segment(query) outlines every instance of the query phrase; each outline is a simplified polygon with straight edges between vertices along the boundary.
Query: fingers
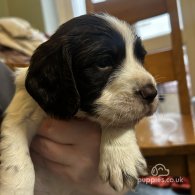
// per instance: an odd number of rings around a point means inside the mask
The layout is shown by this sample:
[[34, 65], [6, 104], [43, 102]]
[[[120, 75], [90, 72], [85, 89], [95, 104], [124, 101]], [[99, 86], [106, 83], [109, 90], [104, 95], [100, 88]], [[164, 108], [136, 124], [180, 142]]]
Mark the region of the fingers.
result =
[[36, 166], [43, 168], [49, 170], [53, 173], [59, 177], [59, 176], [63, 178], [64, 179], [68, 178], [69, 179], [70, 179], [69, 172], [71, 171], [67, 171], [71, 169], [70, 166], [60, 165], [62, 164], [56, 163], [47, 159], [45, 159], [37, 153], [33, 151], [31, 151], [31, 156], [34, 164], [36, 164]]
[[101, 135], [99, 126], [95, 123], [89, 121], [79, 120], [73, 120], [70, 122], [62, 121], [51, 119], [46, 119], [43, 123], [41, 129], [40, 127], [39, 135], [35, 137], [31, 144], [31, 148], [43, 157], [51, 161], [56, 162], [63, 165], [77, 164], [83, 159], [93, 159], [93, 161], [97, 161], [99, 156], [99, 149], [100, 139]]
[[97, 124], [93, 122], [87, 120], [83, 120], [73, 119], [70, 121], [64, 121], [52, 119], [49, 118], [45, 120], [38, 131], [38, 134], [43, 136], [54, 141], [58, 143], [65, 144], [76, 144], [82, 140], [84, 139], [82, 138], [90, 135], [90, 134], [99, 135], [100, 133], [100, 126]]
[[[33, 161], [35, 164], [40, 166], [49, 170], [55, 175], [58, 177], [56, 178], [62, 178], [65, 183], [69, 183], [69, 185], [71, 181], [75, 187], [75, 183], [77, 187], [85, 193], [81, 193], [83, 194], [104, 194], [115, 195], [119, 195], [119, 193], [118, 193], [111, 188], [108, 183], [102, 183], [102, 181], [100, 181], [98, 177], [96, 177], [93, 179], [85, 181], [82, 176], [79, 175], [77, 170], [76, 170], [70, 166], [64, 166], [45, 159], [41, 157], [41, 156], [34, 152], [31, 153], [31, 154]], [[125, 189], [121, 195], [126, 193], [129, 190]], [[87, 173], [83, 174], [86, 176]], [[90, 193], [90, 191], [92, 192], [94, 193]]]
[[93, 178], [97, 175], [97, 171], [99, 159], [99, 149], [101, 133], [101, 129], [96, 123], [85, 120], [79, 120], [63, 121], [51, 119], [47, 118], [43, 123], [39, 130], [37, 135], [32, 142], [31, 147], [32, 150], [31, 153], [33, 161], [40, 166], [45, 167], [52, 172], [58, 176], [62, 176], [64, 179], [68, 179], [75, 183], [85, 183], [93, 180]]
[[75, 150], [73, 145], [65, 145], [57, 143], [54, 142], [48, 139], [44, 138], [40, 136], [37, 136], [33, 141], [30, 148], [39, 154], [43, 157], [51, 161], [56, 162], [59, 164], [65, 165], [69, 165], [73, 162], [77, 161], [77, 156], [79, 156], [75, 153], [78, 152]]

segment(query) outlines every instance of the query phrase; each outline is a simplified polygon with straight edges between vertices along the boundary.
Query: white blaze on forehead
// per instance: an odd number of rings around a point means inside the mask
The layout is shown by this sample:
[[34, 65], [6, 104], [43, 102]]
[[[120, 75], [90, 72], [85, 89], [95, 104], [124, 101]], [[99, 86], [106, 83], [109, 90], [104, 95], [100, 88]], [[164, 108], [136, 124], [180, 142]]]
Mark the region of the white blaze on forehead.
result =
[[[135, 37], [136, 36], [135, 33], [131, 27], [127, 22], [118, 19], [118, 18], [108, 15], [104, 14], [106, 15], [100, 15], [98, 16], [106, 20], [113, 28], [114, 29], [123, 37], [125, 43], [126, 49], [126, 57], [129, 58], [133, 58], [133, 54]], [[127, 59], [129, 60], [131, 59]]]
[[155, 85], [155, 83], [154, 79], [150, 73], [146, 71], [140, 63], [136, 58], [134, 54], [134, 44], [136, 37], [136, 35], [134, 31], [128, 23], [124, 21], [120, 20], [115, 17], [106, 14], [104, 15], [98, 15], [98, 17], [100, 17], [106, 20], [123, 38], [125, 43], [126, 51], [126, 56], [122, 64], [123, 68], [120, 70], [120, 74], [118, 76], [118, 82], [120, 79], [120, 85], [129, 81], [130, 80], [134, 80], [136, 83], [136, 79], [140, 85], [144, 84], [151, 82]]
[[130, 25], [126, 22], [118, 19], [118, 18], [108, 15], [102, 15], [104, 16], [99, 16], [101, 17], [110, 23], [111, 26], [117, 31], [121, 34], [126, 43], [133, 43], [133, 42], [135, 38], [135, 34], [133, 30], [132, 30]]

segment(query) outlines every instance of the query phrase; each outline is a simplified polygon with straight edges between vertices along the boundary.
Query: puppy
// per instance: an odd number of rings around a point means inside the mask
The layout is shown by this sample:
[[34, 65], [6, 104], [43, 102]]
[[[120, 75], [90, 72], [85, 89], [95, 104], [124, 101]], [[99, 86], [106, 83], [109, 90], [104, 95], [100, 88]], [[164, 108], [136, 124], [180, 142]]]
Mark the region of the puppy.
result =
[[143, 117], [148, 116], [155, 112], [158, 100], [155, 80], [143, 67], [144, 58], [146, 53], [139, 39], [128, 24], [111, 16], [102, 14], [103, 15], [84, 15], [73, 19], [62, 25], [50, 39], [38, 47], [33, 55], [28, 69], [25, 68], [18, 72], [16, 78], [16, 83], [17, 89], [14, 97], [5, 114], [5, 118], [2, 124], [1, 141], [1, 161], [0, 170], [1, 178], [0, 183], [1, 195], [6, 195], [20, 191], [27, 195], [33, 195], [35, 177], [34, 168], [29, 153], [29, 146], [34, 135], [42, 120], [48, 115], [55, 118], [64, 120], [69, 119], [75, 116], [80, 117], [87, 117], [92, 120], [98, 122], [102, 128], [102, 133], [100, 151], [99, 173], [100, 177], [104, 182], [108, 182], [115, 190], [120, 191], [125, 187], [132, 189], [136, 186], [138, 176], [146, 173], [146, 163], [138, 147], [135, 136], [134, 127]]

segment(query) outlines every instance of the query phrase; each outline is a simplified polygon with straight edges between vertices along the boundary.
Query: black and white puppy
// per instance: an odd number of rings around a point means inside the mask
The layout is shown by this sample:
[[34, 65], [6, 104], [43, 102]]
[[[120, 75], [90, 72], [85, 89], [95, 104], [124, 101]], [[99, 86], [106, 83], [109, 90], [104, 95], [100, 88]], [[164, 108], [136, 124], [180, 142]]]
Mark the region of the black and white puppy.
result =
[[100, 153], [99, 174], [102, 180], [111, 184], [116, 190], [120, 191], [125, 187], [134, 188], [139, 175], [145, 174], [147, 166], [137, 144], [134, 129], [134, 127], [143, 117], [148, 116], [155, 112], [158, 100], [155, 80], [143, 67], [144, 58], [146, 53], [139, 39], [128, 24], [113, 17], [108, 15], [84, 15], [73, 19], [62, 25], [50, 39], [38, 47], [32, 57], [29, 69], [25, 68], [18, 72], [16, 79], [16, 93], [5, 114], [5, 118], [2, 124], [1, 141], [1, 161], [0, 170], [1, 178], [0, 183], [1, 195], [7, 195], [14, 191], [25, 191], [25, 195], [33, 195], [35, 177], [34, 168], [29, 153], [29, 145], [38, 127], [43, 119], [48, 115], [60, 119], [69, 119], [75, 116], [80, 117], [87, 117], [92, 120], [98, 122], [102, 128], [102, 133]]

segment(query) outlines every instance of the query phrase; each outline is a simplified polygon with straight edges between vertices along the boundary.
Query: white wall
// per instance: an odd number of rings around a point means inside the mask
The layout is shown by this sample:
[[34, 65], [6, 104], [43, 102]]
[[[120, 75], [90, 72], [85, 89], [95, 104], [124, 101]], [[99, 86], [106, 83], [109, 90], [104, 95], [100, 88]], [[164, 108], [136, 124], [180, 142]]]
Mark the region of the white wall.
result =
[[53, 34], [59, 25], [71, 19], [72, 18], [86, 13], [86, 11], [85, 0], [55, 0], [57, 1], [51, 0], [40, 0], [41, 2], [44, 20], [45, 30], [48, 34]]
[[56, 5], [54, 0], [39, 0], [41, 1], [41, 5], [43, 14], [43, 18], [44, 22], [45, 32], [47, 32], [49, 34], [53, 34], [59, 25], [59, 21]]

